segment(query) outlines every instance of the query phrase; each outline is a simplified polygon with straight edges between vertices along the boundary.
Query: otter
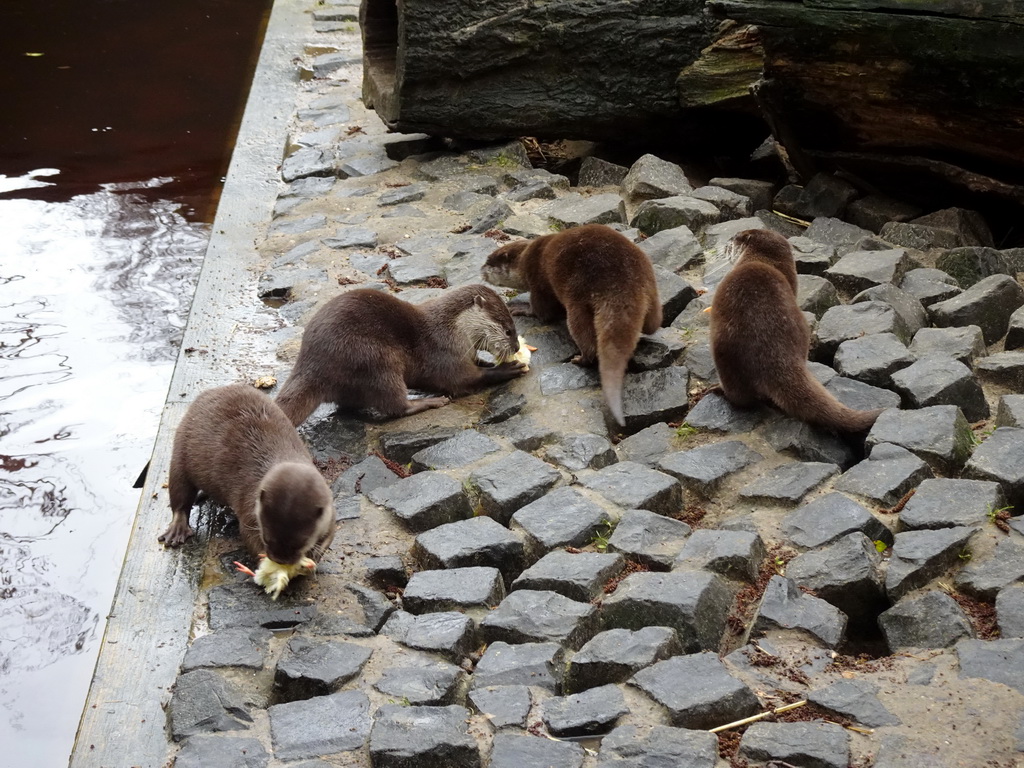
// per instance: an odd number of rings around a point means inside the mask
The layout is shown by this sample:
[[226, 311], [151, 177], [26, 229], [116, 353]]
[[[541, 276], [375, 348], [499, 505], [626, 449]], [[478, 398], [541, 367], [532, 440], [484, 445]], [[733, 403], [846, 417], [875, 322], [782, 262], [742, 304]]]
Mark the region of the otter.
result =
[[624, 426], [622, 399], [623, 378], [641, 333], [654, 333], [662, 324], [662, 307], [651, 262], [645, 253], [622, 234], [604, 225], [588, 224], [528, 241], [524, 240], [508, 243], [489, 255], [481, 273], [489, 283], [530, 291], [529, 312], [547, 323], [566, 316], [568, 329], [580, 352], [575, 362], [586, 367], [598, 363], [603, 393], [610, 411], [618, 425]]
[[724, 396], [736, 407], [749, 407], [760, 401], [768, 401], [790, 416], [812, 424], [843, 432], [868, 431], [883, 410], [859, 411], [846, 407], [833, 397], [806, 369], [811, 335], [810, 329], [797, 303], [797, 273], [790, 243], [773, 231], [754, 229], [740, 232], [732, 239], [731, 248], [738, 256], [737, 262], [718, 286], [712, 301], [710, 328], [711, 350]]
[[[387, 419], [447, 405], [450, 397], [461, 396], [481, 386], [503, 382], [524, 374], [527, 368], [519, 362], [503, 362], [490, 368], [477, 364], [476, 350], [486, 350], [502, 361], [519, 352], [518, 334], [507, 306], [494, 291], [480, 284], [446, 290], [441, 296], [416, 306], [375, 289], [356, 289], [333, 298], [315, 313], [304, 331], [296, 363], [276, 400], [293, 425], [300, 425], [321, 402], [333, 402], [348, 409], [373, 408]], [[408, 400], [408, 387], [447, 395]]]
[[331, 543], [335, 530], [332, 493], [290, 421], [272, 399], [247, 385], [235, 384], [204, 391], [191, 403], [174, 436], [168, 486], [173, 521], [158, 539], [169, 547], [180, 546], [194, 534], [187, 519], [200, 489], [216, 502], [231, 507], [239, 522], [241, 538], [252, 555], [265, 554], [270, 560], [283, 565], [295, 565], [306, 556], [318, 562]]

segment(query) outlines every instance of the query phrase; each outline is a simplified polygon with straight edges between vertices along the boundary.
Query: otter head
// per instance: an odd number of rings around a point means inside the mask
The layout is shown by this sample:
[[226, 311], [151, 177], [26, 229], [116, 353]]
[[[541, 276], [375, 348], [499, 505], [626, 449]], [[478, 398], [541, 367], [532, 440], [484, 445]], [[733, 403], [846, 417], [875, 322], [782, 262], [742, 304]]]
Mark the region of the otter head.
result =
[[511, 314], [503, 300], [492, 290], [482, 285], [474, 286], [472, 303], [460, 313], [456, 321], [457, 327], [470, 341], [474, 349], [487, 351], [499, 359], [506, 359], [515, 355], [519, 350], [518, 333]]
[[519, 269], [519, 258], [531, 241], [521, 240], [506, 244], [493, 252], [489, 255], [482, 269], [483, 279], [494, 285], [512, 288], [521, 291], [528, 291], [529, 287]]
[[790, 243], [781, 235], [773, 231], [764, 229], [749, 229], [737, 233], [731, 240], [729, 244], [730, 256], [735, 260], [757, 260], [773, 265], [782, 265], [794, 262]]
[[307, 555], [318, 561], [333, 537], [335, 525], [331, 491], [320, 474], [312, 465], [295, 462], [283, 462], [272, 466], [260, 483], [256, 507], [256, 518], [267, 557], [277, 563], [284, 565], [294, 565]]

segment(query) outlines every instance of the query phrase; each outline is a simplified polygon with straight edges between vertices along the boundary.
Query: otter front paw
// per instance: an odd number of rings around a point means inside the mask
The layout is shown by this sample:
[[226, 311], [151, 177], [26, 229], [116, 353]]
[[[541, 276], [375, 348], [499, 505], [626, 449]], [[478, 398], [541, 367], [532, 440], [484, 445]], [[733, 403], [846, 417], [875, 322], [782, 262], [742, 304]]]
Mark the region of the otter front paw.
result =
[[194, 535], [194, 530], [189, 526], [187, 517], [181, 517], [176, 513], [169, 527], [158, 537], [158, 541], [170, 547], [177, 547], [183, 544]]
[[492, 368], [483, 371], [485, 383], [491, 383], [507, 381], [520, 376], [524, 375], [528, 372], [529, 367], [517, 361], [511, 361], [502, 363]]

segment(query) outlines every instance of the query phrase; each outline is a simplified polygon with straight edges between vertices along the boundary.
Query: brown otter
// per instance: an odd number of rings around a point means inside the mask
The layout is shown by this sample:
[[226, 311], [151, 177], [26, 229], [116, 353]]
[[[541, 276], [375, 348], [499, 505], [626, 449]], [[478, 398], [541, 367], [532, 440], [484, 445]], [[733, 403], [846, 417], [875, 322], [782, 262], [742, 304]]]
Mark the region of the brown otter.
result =
[[335, 528], [332, 494], [323, 477], [314, 466], [309, 453], [288, 418], [270, 398], [249, 386], [238, 384], [206, 390], [191, 404], [174, 435], [168, 486], [173, 521], [158, 540], [169, 546], [180, 546], [194, 533], [187, 520], [200, 488], [215, 501], [230, 507], [238, 518], [243, 542], [252, 555], [266, 554], [269, 559], [284, 565], [296, 564], [306, 555], [317, 562], [333, 540]]
[[504, 360], [519, 350], [518, 335], [508, 308], [498, 295], [484, 285], [471, 285], [447, 290], [439, 297], [416, 306], [374, 289], [358, 289], [336, 296], [317, 311], [305, 329], [295, 365], [276, 401], [294, 425], [301, 424], [321, 402], [334, 402], [345, 408], [373, 408], [386, 418], [407, 415], [448, 404], [448, 397], [430, 397], [408, 401], [407, 387], [458, 396], [485, 385], [506, 381], [526, 373], [521, 363], [509, 362], [486, 368], [476, 364], [476, 350], [485, 350]]
[[767, 400], [789, 415], [812, 424], [846, 432], [865, 431], [873, 425], [882, 410], [860, 411], [843, 406], [806, 369], [811, 335], [809, 327], [797, 304], [797, 275], [790, 243], [779, 234], [766, 230], [753, 229], [740, 232], [732, 239], [732, 249], [739, 254], [737, 263], [721, 282], [713, 296], [710, 327], [711, 349], [723, 393], [732, 404], [739, 407], [753, 406], [757, 401]]
[[546, 323], [566, 316], [569, 332], [581, 352], [576, 362], [589, 366], [598, 362], [603, 392], [609, 408], [618, 424], [624, 425], [621, 394], [624, 375], [641, 333], [653, 333], [661, 326], [662, 308], [651, 263], [646, 254], [622, 234], [604, 225], [590, 224], [534, 239], [508, 243], [491, 254], [483, 267], [483, 278], [491, 283], [530, 291], [530, 312]]

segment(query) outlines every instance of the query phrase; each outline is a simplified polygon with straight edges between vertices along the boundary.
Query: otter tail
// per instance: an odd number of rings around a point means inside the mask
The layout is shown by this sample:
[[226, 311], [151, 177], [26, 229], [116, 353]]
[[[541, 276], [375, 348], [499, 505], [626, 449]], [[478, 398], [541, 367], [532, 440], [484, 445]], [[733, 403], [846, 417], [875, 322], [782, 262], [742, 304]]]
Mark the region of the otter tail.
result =
[[299, 377], [292, 375], [285, 382], [275, 400], [277, 404], [289, 419], [293, 425], [297, 427], [305, 421], [308, 417], [323, 401], [319, 391], [309, 385]]
[[596, 335], [598, 364], [602, 389], [607, 404], [616, 422], [621, 426], [625, 426], [622, 399], [622, 392], [624, 376], [640, 335], [644, 317], [632, 317], [637, 314], [635, 308], [628, 308], [620, 312], [612, 308], [608, 308], [603, 311], [596, 312], [594, 316]]
[[881, 413], [883, 409], [864, 411], [851, 409], [841, 403], [816, 379], [804, 368], [804, 375], [800, 381], [776, 388], [768, 397], [780, 410], [793, 417], [812, 424], [841, 432], [864, 432], [870, 429]]

